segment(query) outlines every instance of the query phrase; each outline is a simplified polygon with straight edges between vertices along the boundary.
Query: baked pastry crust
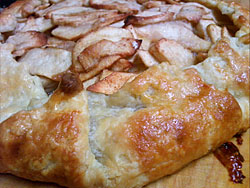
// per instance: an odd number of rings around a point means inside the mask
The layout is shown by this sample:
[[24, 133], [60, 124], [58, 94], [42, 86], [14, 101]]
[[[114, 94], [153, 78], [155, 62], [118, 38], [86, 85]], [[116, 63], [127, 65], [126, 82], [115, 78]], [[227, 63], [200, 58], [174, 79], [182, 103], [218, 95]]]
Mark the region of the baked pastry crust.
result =
[[[44, 105], [34, 109], [17, 112], [0, 124], [0, 173], [9, 173], [32, 180], [51, 182], [70, 187], [140, 187], [163, 176], [171, 174], [193, 160], [201, 157], [230, 139], [237, 133], [249, 128], [249, 53], [248, 49], [249, 23], [249, 12], [237, 4], [211, 0], [207, 1], [196, 1], [209, 7], [217, 8], [232, 19], [235, 25], [239, 28], [234, 37], [223, 37], [210, 48], [207, 58], [199, 64], [183, 69], [164, 63], [151, 67], [142, 73], [116, 93], [108, 96], [100, 94], [86, 93], [76, 73], [64, 73], [58, 88]], [[10, 44], [1, 44], [1, 48], [6, 50], [9, 55], [12, 50]], [[15, 61], [13, 57], [9, 57], [10, 61]]]

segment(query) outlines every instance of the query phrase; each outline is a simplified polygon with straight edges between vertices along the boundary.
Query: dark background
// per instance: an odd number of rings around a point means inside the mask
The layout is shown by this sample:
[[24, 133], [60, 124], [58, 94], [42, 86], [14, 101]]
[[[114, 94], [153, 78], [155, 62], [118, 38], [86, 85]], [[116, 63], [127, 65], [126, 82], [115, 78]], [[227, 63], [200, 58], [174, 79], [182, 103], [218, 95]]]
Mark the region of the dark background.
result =
[[8, 6], [12, 3], [16, 1], [17, 0], [0, 0], [0, 7], [3, 8]]

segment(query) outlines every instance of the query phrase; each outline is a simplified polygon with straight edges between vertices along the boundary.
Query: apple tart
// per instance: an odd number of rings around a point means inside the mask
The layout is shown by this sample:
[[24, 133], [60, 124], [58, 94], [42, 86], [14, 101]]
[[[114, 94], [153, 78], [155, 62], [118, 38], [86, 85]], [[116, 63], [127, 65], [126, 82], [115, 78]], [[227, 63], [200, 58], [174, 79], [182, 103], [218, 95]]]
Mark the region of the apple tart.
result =
[[63, 186], [76, 188], [93, 187], [141, 187], [166, 175], [170, 175], [194, 160], [200, 158], [229, 140], [236, 134], [246, 131], [249, 127], [249, 46], [250, 40], [249, 11], [236, 3], [229, 3], [217, 0], [166, 0], [162, 1], [142, 0], [22, 0], [14, 3], [0, 13], [0, 152], [0, 173], [9, 173], [29, 180], [55, 183]]

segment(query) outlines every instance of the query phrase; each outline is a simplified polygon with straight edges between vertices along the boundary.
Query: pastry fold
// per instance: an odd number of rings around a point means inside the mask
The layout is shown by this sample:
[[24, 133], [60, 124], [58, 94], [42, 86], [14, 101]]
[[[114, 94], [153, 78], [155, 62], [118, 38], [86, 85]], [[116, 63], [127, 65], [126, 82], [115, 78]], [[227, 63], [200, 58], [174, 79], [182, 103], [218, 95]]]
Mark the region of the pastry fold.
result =
[[[208, 53], [208, 57], [201, 63], [183, 69], [164, 63], [152, 66], [142, 73], [116, 93], [111, 95], [97, 94], [82, 90], [81, 86], [74, 86], [72, 90], [62, 82], [47, 102], [41, 107], [16, 113], [0, 124], [0, 173], [10, 173], [20, 177], [36, 181], [54, 182], [60, 185], [74, 188], [99, 187], [115, 188], [140, 187], [159, 178], [173, 173], [192, 161], [205, 155], [233, 137], [237, 133], [245, 131], [249, 128], [249, 45], [241, 42], [242, 38], [249, 33], [249, 22], [245, 21], [246, 12], [237, 5], [211, 0], [200, 0], [196, 1], [214, 7], [218, 7], [222, 12], [226, 12], [240, 29], [236, 34], [236, 37], [222, 38], [213, 45]], [[226, 10], [230, 8], [231, 12]]]

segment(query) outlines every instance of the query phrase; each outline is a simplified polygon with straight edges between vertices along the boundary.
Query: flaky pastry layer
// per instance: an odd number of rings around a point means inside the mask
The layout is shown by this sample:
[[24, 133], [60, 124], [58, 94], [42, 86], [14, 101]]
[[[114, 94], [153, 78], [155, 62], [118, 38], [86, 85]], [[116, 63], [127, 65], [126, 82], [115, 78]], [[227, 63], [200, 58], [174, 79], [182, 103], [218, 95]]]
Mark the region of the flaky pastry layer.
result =
[[[86, 33], [81, 33], [85, 28], [72, 34], [73, 40], [78, 40], [73, 53], [73, 72], [66, 72], [63, 76], [43, 75], [54, 81], [60, 80], [59, 86], [49, 98], [42, 95], [48, 102], [32, 109], [26, 104], [16, 110], [0, 124], [0, 173], [9, 173], [28, 179], [38, 181], [53, 182], [63, 186], [80, 188], [87, 187], [141, 187], [159, 178], [173, 173], [192, 161], [215, 149], [238, 133], [247, 130], [249, 126], [249, 39], [249, 12], [237, 4], [211, 0], [195, 0], [211, 8], [217, 8], [224, 14], [228, 16], [238, 28], [234, 38], [226, 33], [213, 42], [207, 41], [195, 36], [193, 42], [184, 39], [179, 41], [177, 37], [163, 32], [158, 35], [147, 36], [148, 31], [153, 29], [157, 33], [160, 27], [164, 28], [166, 20], [174, 18], [169, 15], [160, 15], [158, 25], [137, 26], [141, 17], [128, 17], [129, 22], [135, 25], [135, 30], [139, 36], [135, 36], [131, 28], [119, 34], [122, 29], [117, 29], [113, 36], [106, 33], [97, 39], [91, 35], [91, 32], [97, 32], [103, 29], [98, 27], [99, 22], [90, 22], [88, 27], [99, 29]], [[162, 57], [151, 57], [154, 61], [146, 71], [132, 73], [137, 76], [128, 82], [111, 93], [101, 94], [92, 92], [97, 90], [103, 82], [107, 85], [108, 75], [87, 90], [82, 88], [82, 82], [103, 71], [96, 68], [99, 61], [104, 68], [109, 68], [118, 60], [127, 58], [134, 55], [136, 50], [140, 50], [150, 56], [147, 51], [156, 52]], [[170, 64], [177, 59], [161, 51], [161, 45], [176, 43], [182, 45], [192, 62], [194, 58], [191, 52], [200, 53], [208, 52], [203, 60], [197, 64]], [[141, 5], [129, 7], [126, 2], [121, 6], [116, 3], [111, 6], [102, 1], [93, 1], [89, 2], [92, 8], [117, 9], [120, 15], [116, 12], [101, 12], [110, 19], [113, 15], [116, 21], [120, 20], [129, 15], [138, 13]], [[0, 15], [0, 23], [4, 26], [0, 32], [11, 32], [16, 26], [18, 12], [11, 12], [6, 11]], [[1, 61], [7, 61], [18, 66], [11, 54], [13, 50], [11, 44], [0, 44], [2, 49], [7, 50], [8, 57], [0, 56]], [[46, 19], [53, 18], [55, 23], [61, 23], [58, 17], [52, 15], [53, 8], [37, 12]], [[184, 9], [181, 14], [176, 15], [176, 19], [189, 19], [195, 23], [198, 18], [193, 19], [185, 15]], [[119, 49], [111, 49], [107, 50], [97, 47], [104, 44], [119, 46]], [[33, 95], [29, 95], [32, 89], [29, 88], [22, 93], [31, 101], [36, 99]], [[54, 36], [64, 37], [61, 33], [55, 34], [61, 28], [64, 32], [65, 27], [73, 27], [61, 25], [54, 30]], [[162, 36], [169, 39], [152, 47], [151, 42], [160, 40]], [[177, 30], [180, 26], [174, 20], [166, 24]], [[85, 1], [76, 1], [69, 6], [85, 5]], [[68, 49], [63, 48], [62, 53], [68, 59]], [[191, 33], [189, 24], [184, 23], [186, 31]], [[34, 86], [37, 91], [42, 88], [40, 82]], [[127, 47], [121, 42], [126, 40], [132, 42]], [[151, 2], [143, 6], [159, 6]], [[6, 24], [6, 17], [12, 20], [11, 24]], [[151, 23], [153, 17], [147, 17], [147, 23]], [[115, 22], [113, 18], [108, 21], [108, 25]], [[20, 59], [24, 61], [31, 51]], [[125, 51], [120, 52], [121, 45], [124, 45]], [[30, 75], [29, 80], [37, 78]], [[69, 67], [67, 61], [63, 67]], [[1, 90], [0, 95], [7, 95]], [[206, 13], [199, 11], [200, 16]], [[121, 35], [131, 40], [121, 38]], [[104, 30], [110, 31], [108, 26]], [[27, 15], [29, 9], [25, 8]]]

